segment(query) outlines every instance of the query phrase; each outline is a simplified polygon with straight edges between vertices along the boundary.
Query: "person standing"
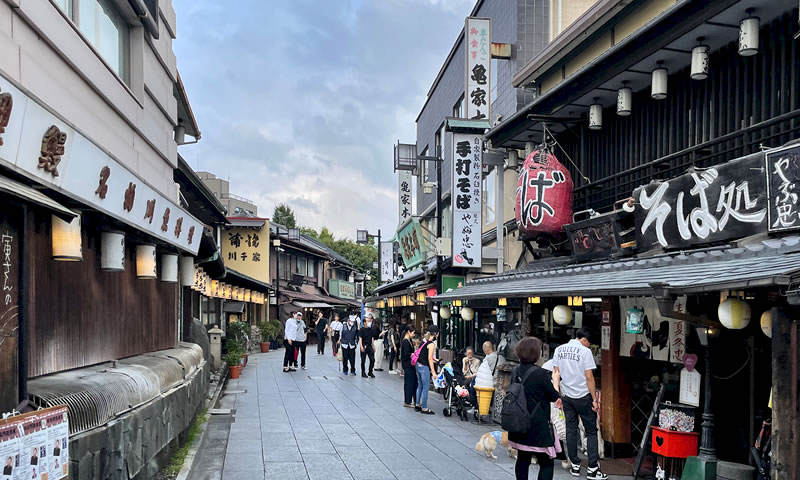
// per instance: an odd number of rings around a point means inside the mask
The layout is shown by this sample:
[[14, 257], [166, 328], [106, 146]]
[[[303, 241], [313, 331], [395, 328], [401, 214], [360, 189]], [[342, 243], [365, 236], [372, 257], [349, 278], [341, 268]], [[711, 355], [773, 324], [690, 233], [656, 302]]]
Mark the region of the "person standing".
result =
[[395, 367], [395, 361], [398, 357], [399, 343], [399, 335], [398, 337], [396, 322], [393, 321], [390, 325], [389, 329], [387, 333], [388, 340], [389, 356], [389, 374], [396, 374], [399, 372]]
[[379, 372], [383, 371], [384, 356], [388, 353], [387, 342], [388, 339], [386, 335], [388, 330], [381, 330], [376, 321], [372, 324], [379, 333], [373, 344], [374, 348], [375, 366], [374, 370]]
[[587, 480], [607, 480], [608, 476], [601, 471], [599, 465], [597, 426], [597, 413], [600, 407], [593, 372], [596, 366], [592, 352], [589, 348], [590, 344], [588, 330], [581, 328], [576, 333], [575, 339], [556, 348], [553, 357], [553, 382], [560, 387], [561, 396], [566, 422], [566, 438], [568, 458], [570, 462], [570, 475], [580, 476], [580, 459], [578, 455], [579, 427], [579, 416], [582, 421], [587, 441], [588, 468]]
[[400, 353], [402, 368], [404, 372], [404, 406], [409, 408], [416, 407], [416, 402], [417, 378], [415, 368], [411, 363], [411, 359], [412, 355], [415, 350], [413, 344], [413, 338], [415, 334], [415, 329], [412, 324], [406, 328], [404, 337], [401, 343]]
[[323, 315], [322, 311], [319, 311], [315, 323], [315, 331], [318, 339], [317, 348], [318, 355], [324, 355], [325, 346], [328, 329], [328, 321]]
[[[378, 339], [379, 333], [377, 328], [373, 324], [373, 314], [368, 312], [365, 316], [363, 325], [359, 331], [359, 346], [361, 353], [361, 377], [365, 377], [375, 378], [373, 371], [375, 360], [375, 351], [374, 342]], [[368, 375], [365, 365], [367, 358], [369, 359], [369, 364]]]
[[329, 329], [331, 336], [333, 353], [334, 357], [338, 355], [339, 346], [338, 343], [340, 338], [342, 327], [342, 323], [339, 319], [339, 315], [337, 313], [333, 313], [332, 320]]
[[295, 371], [294, 365], [294, 355], [297, 326], [297, 322], [295, 318], [295, 312], [292, 312], [290, 317], [285, 321], [284, 344], [285, 349], [283, 371], [286, 372]]
[[432, 415], [435, 413], [427, 408], [427, 400], [431, 382], [437, 375], [435, 367], [435, 347], [434, 343], [439, 333], [439, 327], [431, 324], [426, 331], [416, 364], [416, 371], [418, 382], [416, 397], [417, 397], [417, 403], [415, 410], [419, 411], [424, 414]]
[[355, 349], [359, 342], [358, 335], [358, 327], [355, 321], [355, 317], [351, 315], [342, 327], [341, 332], [341, 336], [339, 342], [340, 348], [343, 348], [343, 370], [346, 376], [348, 368], [348, 361], [350, 365], [350, 374], [354, 376], [356, 375], [355, 357]]
[[296, 334], [296, 349], [299, 351], [295, 358], [294, 364], [297, 368], [297, 357], [299, 356], [302, 370], [306, 370], [306, 357], [307, 335], [307, 327], [304, 321], [302, 312], [298, 312], [296, 316], [297, 321]]
[[509, 432], [509, 446], [517, 449], [518, 453], [515, 468], [515, 476], [517, 480], [527, 480], [532, 459], [535, 455], [539, 467], [538, 480], [552, 480], [554, 472], [554, 459], [560, 450], [560, 443], [556, 444], [553, 428], [550, 424], [550, 403], [558, 400], [559, 395], [554, 386], [550, 372], [536, 366], [542, 352], [542, 341], [534, 337], [524, 337], [514, 349], [520, 361], [520, 365], [514, 368], [511, 375], [512, 383], [522, 383], [531, 422], [528, 432]]

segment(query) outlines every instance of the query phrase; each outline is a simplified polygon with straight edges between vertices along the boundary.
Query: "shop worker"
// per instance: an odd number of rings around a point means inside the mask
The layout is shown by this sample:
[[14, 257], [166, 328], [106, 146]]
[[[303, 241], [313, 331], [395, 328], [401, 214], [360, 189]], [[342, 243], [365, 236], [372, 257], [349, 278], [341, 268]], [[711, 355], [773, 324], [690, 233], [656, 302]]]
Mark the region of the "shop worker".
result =
[[593, 372], [596, 366], [590, 346], [589, 333], [587, 329], [579, 329], [576, 333], [575, 338], [567, 343], [556, 348], [553, 357], [553, 380], [556, 385], [560, 384], [561, 399], [566, 421], [566, 436], [568, 457], [570, 464], [570, 475], [580, 477], [580, 459], [578, 455], [579, 425], [579, 416], [582, 421], [587, 441], [588, 465], [587, 480], [607, 480], [608, 476], [599, 469], [597, 422], [597, 415], [599, 404]]
[[291, 316], [285, 321], [284, 342], [285, 352], [283, 370], [285, 372], [295, 371], [294, 365], [294, 355], [297, 327], [296, 312], [291, 312]]
[[339, 343], [343, 356], [343, 371], [346, 375], [348, 371], [348, 362], [350, 366], [350, 374], [354, 376], [356, 375], [355, 357], [355, 349], [359, 342], [358, 334], [359, 328], [354, 315], [350, 315], [342, 327]]

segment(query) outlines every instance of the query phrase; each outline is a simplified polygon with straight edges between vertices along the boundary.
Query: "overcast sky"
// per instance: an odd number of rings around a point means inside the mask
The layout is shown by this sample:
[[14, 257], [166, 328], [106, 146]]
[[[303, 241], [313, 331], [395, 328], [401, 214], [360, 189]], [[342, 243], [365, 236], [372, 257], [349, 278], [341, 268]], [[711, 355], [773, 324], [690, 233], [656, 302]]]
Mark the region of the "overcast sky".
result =
[[397, 221], [397, 181], [392, 169], [392, 144], [415, 141], [415, 121], [430, 87], [475, 0], [239, 0], [230, 3], [217, 0], [175, 0], [178, 23], [177, 39], [174, 44], [178, 66], [203, 137], [198, 144], [178, 148], [192, 168], [209, 171], [231, 182], [231, 192], [253, 200], [259, 208], [259, 215], [270, 217], [275, 204], [285, 201], [294, 209], [301, 225], [319, 228], [325, 225], [338, 236], [355, 237], [356, 228], [382, 229], [386, 237], [392, 237]]

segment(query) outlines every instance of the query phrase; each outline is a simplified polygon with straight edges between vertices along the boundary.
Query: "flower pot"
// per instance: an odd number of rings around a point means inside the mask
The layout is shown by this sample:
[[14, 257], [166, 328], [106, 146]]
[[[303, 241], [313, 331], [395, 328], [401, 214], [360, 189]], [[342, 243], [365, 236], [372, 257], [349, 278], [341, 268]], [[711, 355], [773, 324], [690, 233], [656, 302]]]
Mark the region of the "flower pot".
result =
[[229, 366], [228, 369], [230, 378], [232, 379], [236, 379], [240, 378], [241, 366]]
[[260, 343], [261, 353], [265, 353], [269, 352], [270, 346], [271, 345], [267, 342], [262, 342]]

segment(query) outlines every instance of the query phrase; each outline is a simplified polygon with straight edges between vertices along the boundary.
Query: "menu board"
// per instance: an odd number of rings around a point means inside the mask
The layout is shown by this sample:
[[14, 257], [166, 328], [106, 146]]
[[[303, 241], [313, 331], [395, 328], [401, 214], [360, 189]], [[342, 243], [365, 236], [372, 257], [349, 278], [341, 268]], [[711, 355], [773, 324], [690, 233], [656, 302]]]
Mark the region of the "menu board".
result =
[[67, 477], [69, 472], [68, 447], [69, 427], [67, 406], [60, 406], [40, 410], [0, 420], [0, 458], [3, 466], [1, 480], [58, 480]]

